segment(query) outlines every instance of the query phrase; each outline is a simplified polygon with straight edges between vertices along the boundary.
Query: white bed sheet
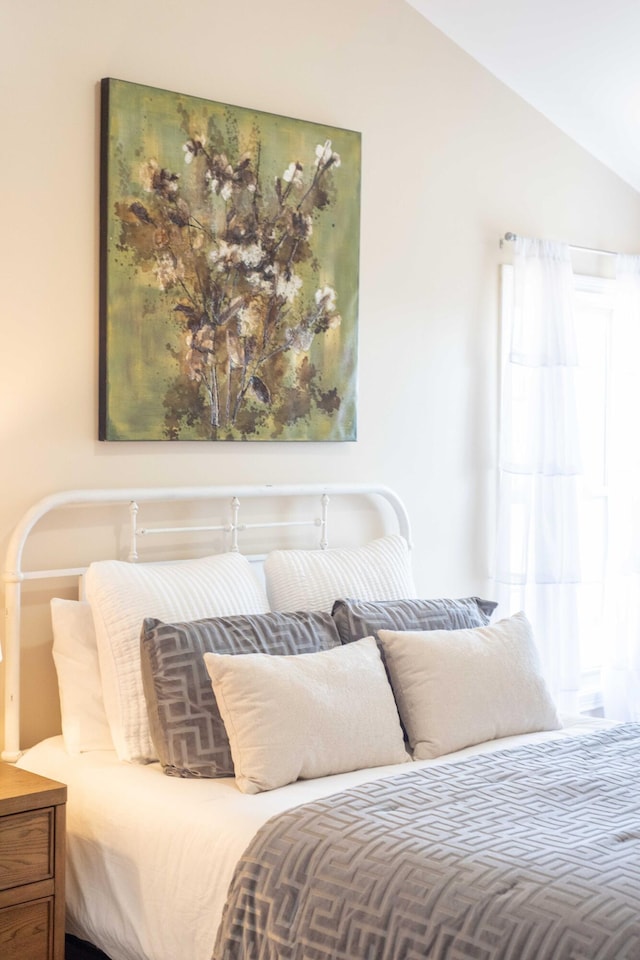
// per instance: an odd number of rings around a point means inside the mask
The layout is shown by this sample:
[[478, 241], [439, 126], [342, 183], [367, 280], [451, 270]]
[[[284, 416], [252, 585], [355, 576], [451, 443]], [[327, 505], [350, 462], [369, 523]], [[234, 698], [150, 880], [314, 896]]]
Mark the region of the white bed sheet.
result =
[[30, 749], [18, 762], [18, 766], [67, 783], [67, 931], [96, 944], [114, 960], [209, 960], [234, 866], [259, 827], [269, 818], [294, 806], [323, 797], [371, 779], [400, 774], [409, 769], [460, 761], [474, 754], [583, 733], [610, 723], [585, 717], [566, 720], [562, 730], [494, 740], [438, 759], [358, 771], [310, 781], [301, 781], [267, 793], [248, 795], [239, 792], [233, 779], [201, 780], [166, 777], [157, 763], [144, 766], [121, 763], [112, 751], [94, 751], [73, 757], [66, 753], [62, 737], [51, 738]]

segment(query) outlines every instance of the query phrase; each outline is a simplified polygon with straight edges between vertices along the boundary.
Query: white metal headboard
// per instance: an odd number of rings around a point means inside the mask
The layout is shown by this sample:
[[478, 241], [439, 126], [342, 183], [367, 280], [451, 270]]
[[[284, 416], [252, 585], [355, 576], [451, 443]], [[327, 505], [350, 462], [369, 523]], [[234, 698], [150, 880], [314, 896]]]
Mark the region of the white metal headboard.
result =
[[[128, 561], [135, 562], [138, 558], [139, 537], [157, 534], [217, 531], [229, 534], [231, 551], [240, 551], [239, 534], [251, 529], [313, 525], [319, 528], [318, 548], [326, 549], [328, 545], [328, 510], [330, 498], [336, 496], [367, 496], [389, 505], [397, 523], [397, 531], [410, 543], [410, 526], [406, 509], [397, 495], [387, 487], [367, 484], [345, 485], [337, 484], [303, 485], [257, 485], [76, 490], [60, 492], [44, 498], [32, 506], [17, 524], [8, 545], [3, 575], [5, 587], [5, 616], [6, 628], [3, 649], [5, 661], [4, 744], [3, 759], [14, 762], [20, 754], [21, 585], [28, 580], [47, 580], [82, 576], [87, 566], [29, 570], [23, 570], [23, 556], [26, 543], [35, 526], [47, 515], [61, 508], [80, 506], [121, 506], [128, 511], [129, 537]], [[140, 504], [185, 502], [228, 501], [229, 521], [213, 525], [141, 527], [137, 524]], [[240, 507], [243, 500], [259, 500], [296, 498], [317, 497], [320, 501], [320, 516], [307, 520], [276, 519], [257, 523], [240, 523]]]

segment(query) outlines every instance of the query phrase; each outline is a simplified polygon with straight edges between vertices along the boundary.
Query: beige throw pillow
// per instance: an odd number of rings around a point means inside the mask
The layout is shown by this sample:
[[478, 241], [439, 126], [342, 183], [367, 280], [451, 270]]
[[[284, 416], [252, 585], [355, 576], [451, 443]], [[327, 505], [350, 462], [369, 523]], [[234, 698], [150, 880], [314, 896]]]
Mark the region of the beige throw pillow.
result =
[[245, 793], [256, 793], [278, 787], [299, 779], [307, 779], [365, 768], [409, 761], [394, 698], [374, 638], [366, 638], [355, 643], [315, 653], [281, 656], [262, 654], [233, 655], [206, 653], [204, 659], [229, 740], [238, 788]]
[[380, 630], [378, 634], [403, 724], [415, 759], [429, 759], [489, 740], [536, 731], [558, 729], [561, 725], [540, 669], [531, 627], [524, 614], [520, 613], [489, 626], [468, 629], [407, 632]]

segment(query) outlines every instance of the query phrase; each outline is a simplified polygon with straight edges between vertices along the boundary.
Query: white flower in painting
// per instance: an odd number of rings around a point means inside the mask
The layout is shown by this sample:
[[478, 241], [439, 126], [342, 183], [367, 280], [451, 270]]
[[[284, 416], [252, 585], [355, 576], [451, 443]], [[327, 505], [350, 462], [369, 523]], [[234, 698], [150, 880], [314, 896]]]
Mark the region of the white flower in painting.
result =
[[302, 285], [302, 279], [294, 273], [289, 279], [279, 275], [276, 282], [276, 295], [281, 298], [289, 302], [294, 300]]
[[328, 325], [329, 329], [336, 329], [340, 326], [342, 321], [340, 315], [336, 313], [329, 318]]
[[324, 145], [318, 144], [315, 149], [316, 158], [315, 163], [316, 166], [327, 163], [331, 157], [332, 150], [331, 149], [332, 144], [330, 140], [326, 140]]
[[319, 309], [329, 312], [335, 310], [336, 300], [336, 291], [331, 287], [325, 284], [325, 286], [317, 290], [315, 294], [315, 300]]
[[190, 164], [197, 153], [203, 149], [207, 138], [198, 134], [186, 141], [186, 143], [181, 147], [185, 154], [185, 163]]
[[238, 334], [243, 337], [257, 336], [261, 328], [262, 317], [258, 304], [250, 303], [246, 308], [242, 308], [238, 313]]
[[220, 240], [209, 252], [209, 259], [215, 264], [224, 259], [228, 249], [228, 245], [226, 241]]
[[232, 194], [232, 185], [230, 181], [226, 181], [220, 190], [220, 195], [223, 199], [223, 200], [227, 201], [231, 198]]
[[182, 264], [169, 253], [165, 253], [157, 257], [154, 269], [154, 273], [161, 289], [164, 290], [168, 289], [185, 276]]
[[315, 166], [325, 166], [331, 162], [335, 167], [339, 167], [341, 162], [339, 154], [332, 150], [332, 144], [331, 140], [326, 140], [324, 144], [317, 144], [315, 151], [316, 155]]
[[242, 248], [240, 255], [243, 263], [248, 267], [257, 267], [265, 256], [262, 246], [258, 243], [254, 243]]
[[209, 258], [215, 265], [218, 270], [225, 270], [239, 262], [242, 255], [242, 248], [236, 244], [230, 244], [224, 240], [219, 240], [216, 247], [212, 248], [209, 254]]
[[282, 178], [285, 182], [298, 186], [302, 185], [303, 181], [302, 174], [303, 169], [302, 165], [297, 161], [289, 164], [288, 168], [285, 171]]

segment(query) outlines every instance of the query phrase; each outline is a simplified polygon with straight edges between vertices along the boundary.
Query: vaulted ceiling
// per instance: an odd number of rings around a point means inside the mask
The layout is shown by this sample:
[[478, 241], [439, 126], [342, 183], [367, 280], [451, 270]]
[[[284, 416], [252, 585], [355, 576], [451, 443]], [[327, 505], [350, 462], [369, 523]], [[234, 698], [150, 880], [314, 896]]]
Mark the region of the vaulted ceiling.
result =
[[466, 0], [406, 0], [422, 15], [482, 65], [633, 187], [640, 192], [640, 0]]

